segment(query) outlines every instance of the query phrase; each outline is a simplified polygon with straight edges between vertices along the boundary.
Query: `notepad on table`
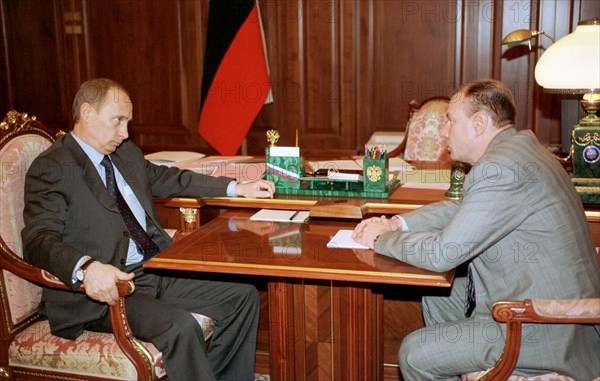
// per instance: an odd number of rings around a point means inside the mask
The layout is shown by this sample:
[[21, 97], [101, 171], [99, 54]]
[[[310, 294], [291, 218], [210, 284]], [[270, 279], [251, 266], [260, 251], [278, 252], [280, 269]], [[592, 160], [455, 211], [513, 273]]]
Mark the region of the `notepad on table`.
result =
[[327, 248], [340, 248], [361, 249], [368, 249], [368, 247], [358, 243], [352, 237], [353, 230], [341, 229], [335, 234], [327, 244]]
[[348, 173], [331, 171], [327, 173], [327, 178], [337, 180], [358, 181], [362, 181], [364, 177], [360, 174], [354, 173]]
[[269, 209], [262, 209], [250, 217], [250, 220], [257, 221], [289, 222], [300, 223], [305, 222], [309, 217], [309, 212], [307, 211], [281, 210]]

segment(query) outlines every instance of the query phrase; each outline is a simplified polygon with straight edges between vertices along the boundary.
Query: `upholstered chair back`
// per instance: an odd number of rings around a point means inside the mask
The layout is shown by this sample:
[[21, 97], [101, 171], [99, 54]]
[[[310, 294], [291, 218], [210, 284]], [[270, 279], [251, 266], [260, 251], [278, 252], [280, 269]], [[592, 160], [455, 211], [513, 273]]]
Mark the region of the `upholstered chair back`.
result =
[[403, 160], [418, 161], [446, 161], [450, 160], [447, 152], [447, 147], [446, 140], [440, 136], [440, 130], [447, 119], [448, 100], [444, 98], [433, 98], [423, 102], [421, 106], [415, 106], [410, 111], [411, 114], [408, 121], [406, 131], [406, 137], [407, 141], [403, 156]]
[[[52, 136], [39, 129], [29, 128], [2, 137], [0, 143], [0, 214], [1, 218], [0, 229], [0, 243], [2, 249], [22, 258], [22, 243], [20, 233], [23, 227], [23, 194], [25, 175], [33, 160], [53, 143]], [[3, 311], [10, 330], [14, 330], [23, 322], [34, 318], [41, 298], [41, 288], [17, 276], [6, 270], [2, 270], [0, 281], [2, 289], [7, 294], [2, 296]]]

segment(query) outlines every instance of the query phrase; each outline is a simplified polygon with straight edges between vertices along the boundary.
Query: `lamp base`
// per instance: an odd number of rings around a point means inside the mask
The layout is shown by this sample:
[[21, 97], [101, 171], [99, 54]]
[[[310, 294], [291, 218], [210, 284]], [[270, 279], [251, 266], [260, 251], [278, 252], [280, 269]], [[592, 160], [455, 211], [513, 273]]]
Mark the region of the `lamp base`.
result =
[[600, 205], [600, 178], [592, 179], [594, 178], [573, 178], [572, 181], [574, 185], [576, 190], [579, 194], [581, 198], [583, 204], [594, 205]]
[[467, 170], [466, 164], [457, 162], [451, 165], [451, 174], [450, 185], [449, 189], [445, 193], [445, 197], [454, 200], [458, 200], [462, 198], [463, 194], [463, 188], [465, 177]]
[[581, 198], [584, 204], [600, 205], [600, 125], [597, 118], [591, 121], [581, 120], [579, 124], [575, 126], [572, 136], [572, 143], [573, 183]]

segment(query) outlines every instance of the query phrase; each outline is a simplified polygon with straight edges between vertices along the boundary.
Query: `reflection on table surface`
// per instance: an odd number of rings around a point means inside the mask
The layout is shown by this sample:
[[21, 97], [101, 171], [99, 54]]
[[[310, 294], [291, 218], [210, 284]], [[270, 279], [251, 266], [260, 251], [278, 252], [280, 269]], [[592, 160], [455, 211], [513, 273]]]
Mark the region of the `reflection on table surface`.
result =
[[356, 221], [328, 220], [312, 219], [307, 223], [301, 224], [276, 222], [254, 221], [248, 220], [255, 210], [238, 209], [226, 211], [219, 216], [146, 263], [146, 268], [155, 268], [237, 274], [348, 281], [446, 287], [450, 287], [454, 272], [436, 273], [418, 268], [377, 254], [370, 250], [327, 248], [326, 244], [339, 229], [352, 229], [356, 225]]

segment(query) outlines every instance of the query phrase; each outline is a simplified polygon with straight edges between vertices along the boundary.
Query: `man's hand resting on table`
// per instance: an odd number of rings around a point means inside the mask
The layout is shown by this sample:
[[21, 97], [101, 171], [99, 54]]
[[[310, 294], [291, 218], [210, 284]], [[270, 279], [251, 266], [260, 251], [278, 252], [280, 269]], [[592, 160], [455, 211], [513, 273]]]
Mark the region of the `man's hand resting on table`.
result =
[[120, 280], [126, 281], [134, 279], [134, 273], [126, 273], [111, 265], [96, 261], [88, 266], [83, 283], [85, 289], [86, 295], [92, 299], [112, 305], [116, 303], [118, 299], [118, 290], [116, 286], [116, 281]]
[[269, 181], [263, 180], [258, 180], [251, 182], [245, 183], [241, 183], [241, 182], [236, 185], [235, 192], [237, 196], [242, 196], [248, 198], [273, 198], [275, 191], [275, 187], [273, 183]]
[[391, 231], [402, 230], [402, 225], [400, 220], [394, 218], [388, 219], [384, 216], [376, 217], [364, 220], [356, 226], [352, 235], [352, 238], [357, 242], [372, 249], [374, 248], [374, 241], [380, 234]]

